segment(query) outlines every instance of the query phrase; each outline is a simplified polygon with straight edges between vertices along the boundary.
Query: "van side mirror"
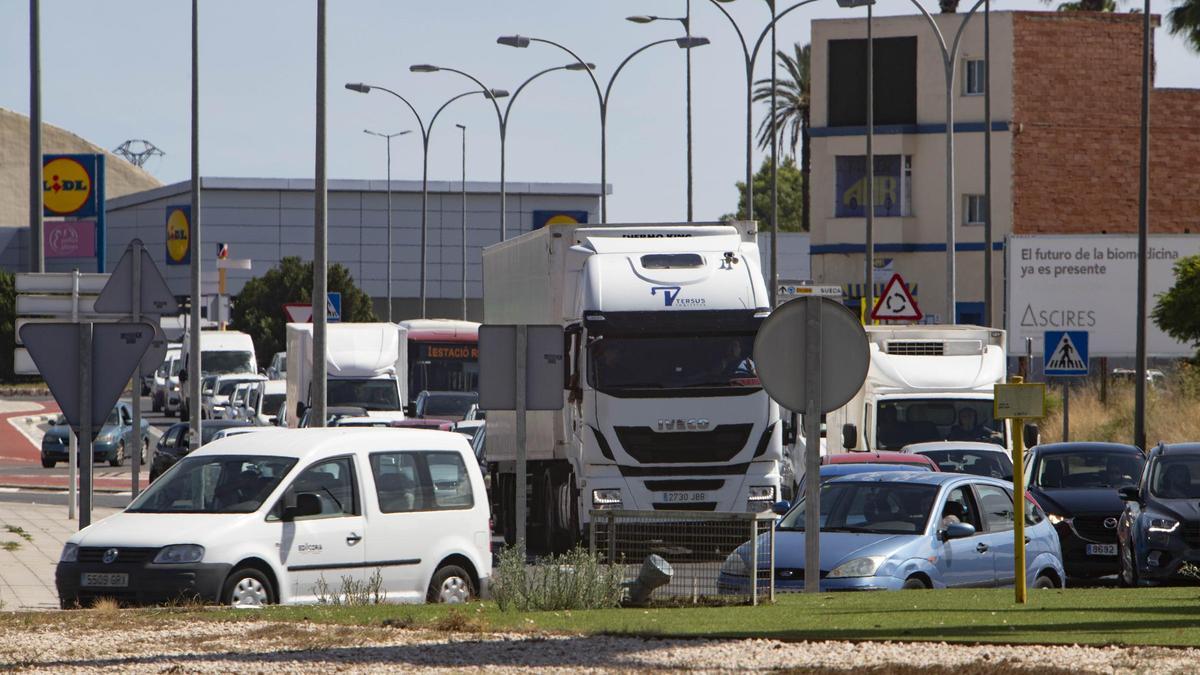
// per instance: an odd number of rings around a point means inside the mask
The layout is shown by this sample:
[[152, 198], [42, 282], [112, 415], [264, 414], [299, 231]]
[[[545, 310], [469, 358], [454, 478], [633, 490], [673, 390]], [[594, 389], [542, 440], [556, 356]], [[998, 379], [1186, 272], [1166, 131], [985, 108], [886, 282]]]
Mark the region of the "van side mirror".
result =
[[852, 423], [843, 424], [842, 431], [842, 444], [843, 448], [849, 450], [854, 449], [857, 445], [857, 441], [858, 435], [856, 425]]
[[951, 523], [939, 532], [939, 537], [944, 541], [974, 536], [976, 533], [974, 526], [968, 523], [959, 523]]
[[1027, 449], [1039, 444], [1039, 428], [1037, 424], [1033, 424], [1025, 424], [1022, 431], [1024, 443]]
[[1119, 488], [1118, 493], [1122, 501], [1128, 501], [1141, 502], [1139, 486], [1126, 486]]
[[416, 416], [416, 402], [409, 402], [405, 407], [405, 415], [411, 418]]

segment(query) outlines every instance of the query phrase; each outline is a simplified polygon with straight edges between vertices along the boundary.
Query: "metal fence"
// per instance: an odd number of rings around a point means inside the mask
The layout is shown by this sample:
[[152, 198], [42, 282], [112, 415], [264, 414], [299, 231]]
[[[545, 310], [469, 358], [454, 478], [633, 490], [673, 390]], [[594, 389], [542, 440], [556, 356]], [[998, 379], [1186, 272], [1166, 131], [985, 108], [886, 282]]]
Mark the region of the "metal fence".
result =
[[649, 602], [677, 604], [756, 604], [765, 599], [774, 600], [774, 513], [733, 513], [673, 511], [592, 510], [589, 531], [589, 549], [603, 563], [625, 566], [627, 580], [636, 580], [650, 555], [660, 556], [670, 567], [669, 581], [653, 590], [648, 597]]

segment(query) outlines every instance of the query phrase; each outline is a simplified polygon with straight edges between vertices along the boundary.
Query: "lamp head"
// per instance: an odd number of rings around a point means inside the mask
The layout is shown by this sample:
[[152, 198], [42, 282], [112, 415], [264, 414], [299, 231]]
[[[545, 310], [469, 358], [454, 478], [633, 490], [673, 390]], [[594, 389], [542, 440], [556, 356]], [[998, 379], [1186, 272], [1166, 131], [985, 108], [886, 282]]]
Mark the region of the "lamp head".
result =
[[627, 17], [626, 16], [626, 20], [635, 23], [643, 24], [650, 23], [656, 20], [657, 17], [646, 15], [636, 15]]
[[346, 83], [345, 86], [346, 89], [360, 93], [369, 93], [371, 89], [371, 86], [361, 83]]
[[466, 126], [462, 124], [455, 124], [456, 127], [460, 129], [465, 131], [466, 130]]
[[584, 63], [574, 62], [563, 67], [567, 70], [576, 71], [594, 70], [596, 66], [594, 63]]
[[684, 49], [689, 49], [710, 44], [709, 38], [698, 36], [678, 38], [675, 41], [679, 48]]
[[440, 71], [440, 68], [434, 65], [428, 64], [418, 64], [410, 66], [410, 72], [417, 73], [428, 73]]
[[485, 91], [484, 94], [487, 98], [492, 99], [506, 98], [510, 96], [510, 93], [504, 89], [495, 88]]
[[503, 45], [518, 48], [527, 48], [530, 43], [530, 38], [517, 35], [512, 35], [510, 36], [502, 36], [497, 39], [497, 43]]
[[837, 0], [838, 6], [842, 8], [856, 8], [875, 4], [874, 0]]

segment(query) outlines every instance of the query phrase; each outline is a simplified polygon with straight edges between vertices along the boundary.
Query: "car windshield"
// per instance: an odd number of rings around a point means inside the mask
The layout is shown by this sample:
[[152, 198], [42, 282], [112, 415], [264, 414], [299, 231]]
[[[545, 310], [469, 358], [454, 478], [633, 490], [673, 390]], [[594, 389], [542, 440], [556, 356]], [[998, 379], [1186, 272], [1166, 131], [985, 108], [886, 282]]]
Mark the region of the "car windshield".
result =
[[993, 443], [1002, 446], [1006, 444], [1003, 422], [993, 420], [993, 401], [989, 399], [905, 399], [884, 400], [879, 403], [875, 446], [882, 450], [898, 450], [909, 444], [942, 441], [976, 441]]
[[430, 394], [424, 401], [421, 414], [428, 417], [450, 416], [463, 417], [467, 412], [478, 400], [478, 395], [474, 393], [465, 393], [459, 394], [447, 393], [445, 394]]
[[752, 356], [754, 335], [711, 335], [706, 336], [638, 337], [605, 337], [590, 344], [588, 380], [598, 390], [761, 387]]
[[[881, 534], [918, 534], [924, 532], [938, 490], [937, 486], [894, 482], [852, 482], [839, 481], [822, 484], [820, 499], [820, 520], [822, 532], [847, 532]], [[805, 506], [803, 498], [780, 522], [779, 530], [805, 530]]]
[[135, 513], [214, 513], [218, 514], [249, 513], [256, 511], [295, 464], [295, 458], [235, 455], [200, 456], [190, 456], [183, 459], [154, 483], [128, 507], [127, 511]]
[[1135, 485], [1142, 474], [1144, 459], [1138, 454], [1095, 451], [1082, 451], [1070, 453], [1043, 454], [1038, 464], [1033, 484], [1043, 489], [1076, 488], [1096, 488], [1111, 489]]
[[1200, 484], [1195, 479], [1200, 476], [1200, 456], [1162, 457], [1155, 462], [1150, 479], [1150, 490], [1153, 496], [1163, 499], [1200, 499]]
[[396, 383], [390, 379], [368, 380], [337, 380], [329, 379], [327, 386], [327, 406], [349, 406], [358, 407], [371, 411], [389, 411], [401, 409]]
[[1010, 479], [1013, 473], [1011, 460], [1006, 453], [974, 450], [934, 450], [922, 451], [918, 453], [933, 460], [943, 472], [963, 473], [1005, 479]]
[[281, 407], [286, 397], [286, 394], [268, 394], [263, 396], [262, 409], [264, 415], [274, 416], [278, 414]]
[[114, 408], [106, 420], [105, 423], [106, 426], [116, 426], [120, 424], [120, 408]]
[[221, 374], [225, 373], [256, 372], [253, 362], [253, 356], [252, 352], [236, 351], [203, 351], [201, 357], [202, 368], [205, 372]]

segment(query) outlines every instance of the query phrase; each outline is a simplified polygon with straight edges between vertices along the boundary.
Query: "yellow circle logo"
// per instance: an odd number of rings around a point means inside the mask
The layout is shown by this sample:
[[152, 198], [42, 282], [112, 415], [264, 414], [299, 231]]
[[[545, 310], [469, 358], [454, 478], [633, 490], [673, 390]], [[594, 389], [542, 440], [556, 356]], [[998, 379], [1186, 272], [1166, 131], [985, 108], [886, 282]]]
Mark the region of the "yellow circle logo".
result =
[[92, 178], [87, 170], [80, 162], [70, 158], [58, 158], [44, 164], [43, 171], [44, 204], [47, 210], [60, 215], [71, 215], [86, 205], [92, 193]]
[[171, 212], [167, 221], [166, 245], [169, 258], [174, 262], [181, 263], [187, 258], [190, 242], [190, 224], [183, 210], [177, 209]]
[[569, 214], [557, 214], [546, 220], [546, 226], [560, 224], [578, 224], [578, 220]]

